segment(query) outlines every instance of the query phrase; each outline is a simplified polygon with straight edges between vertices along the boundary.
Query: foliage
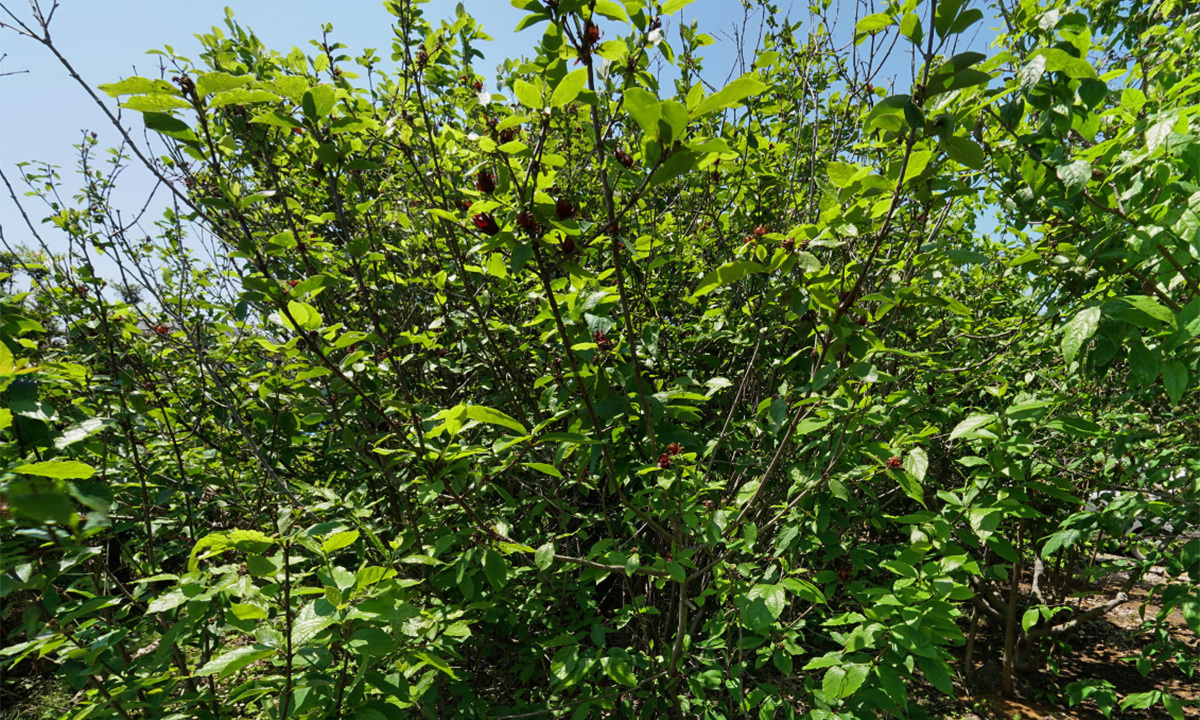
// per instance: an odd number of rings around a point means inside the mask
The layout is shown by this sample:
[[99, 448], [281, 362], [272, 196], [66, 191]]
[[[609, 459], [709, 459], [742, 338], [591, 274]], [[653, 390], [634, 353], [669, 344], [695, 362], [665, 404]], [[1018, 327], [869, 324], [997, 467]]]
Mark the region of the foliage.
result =
[[[697, 27], [663, 25], [687, 0], [514, 0], [543, 37], [530, 58], [504, 62], [493, 95], [474, 66], [486, 36], [467, 13], [434, 27], [414, 3], [387, 0], [396, 30], [389, 63], [370, 50], [355, 58], [327, 35], [310, 52], [273, 53], [231, 18], [204, 36], [198, 61], [162, 51], [171, 79], [128, 78], [100, 87], [165, 143], [154, 158], [132, 140], [102, 161], [90, 136], [80, 146], [83, 193], [61, 199], [54, 169], [25, 165], [25, 179], [71, 244], [68, 256], [12, 254], [11, 272], [28, 274], [28, 293], [9, 283], [3, 302], [3, 612], [9, 668], [52, 662], [91, 717], [499, 717], [516, 715], [861, 718], [921, 712], [910, 700], [915, 682], [953, 694], [957, 667], [970, 669], [980, 623], [1003, 635], [1005, 681], [1046, 661], [1049, 640], [1127, 599], [1122, 593], [1085, 612], [1073, 584], [1120, 570], [1136, 583], [1154, 566], [1165, 571], [1138, 670], [1174, 662], [1191, 676], [1196, 661], [1165, 629], [1175, 609], [1200, 633], [1199, 540], [1200, 129], [1196, 14], [1178, 3], [1026, 1], [997, 7], [1007, 25], [988, 54], [956, 51], [985, 15], [961, 0], [895, 2], [857, 21], [852, 48], [839, 52], [820, 5], [799, 22], [764, 4], [764, 32], [739, 78], [709, 87], [700, 49], [714, 41]], [[148, 237], [110, 203], [115, 176], [132, 154], [147, 160], [174, 200]], [[1098, 682], [1067, 688], [1071, 700], [1183, 710], [1169, 693], [1124, 698]], [[877, 78], [892, 47], [909, 49], [913, 82], [888, 89]], [[120, 286], [96, 276], [99, 256], [116, 261]], [[1094, 565], [1095, 551], [1115, 547], [1129, 557]], [[213, 265], [194, 256], [204, 241], [219, 249]]]

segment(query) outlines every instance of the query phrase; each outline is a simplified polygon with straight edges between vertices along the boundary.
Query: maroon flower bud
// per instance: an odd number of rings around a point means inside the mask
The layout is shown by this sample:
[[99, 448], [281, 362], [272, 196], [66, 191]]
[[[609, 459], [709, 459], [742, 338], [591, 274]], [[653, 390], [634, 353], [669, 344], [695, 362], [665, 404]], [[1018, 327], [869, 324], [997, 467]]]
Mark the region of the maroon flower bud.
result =
[[505, 128], [499, 132], [498, 137], [501, 144], [505, 144], [515, 139], [516, 133], [513, 128]]
[[585, 25], [584, 35], [585, 41], [585, 45], [590, 46], [596, 44], [602, 36], [598, 26], [589, 22]]
[[558, 218], [563, 220], [571, 218], [575, 216], [577, 209], [570, 201], [564, 198], [561, 198], [556, 201], [555, 207]]
[[494, 218], [488, 213], [473, 215], [472, 221], [475, 227], [481, 232], [490, 236], [497, 234], [500, 229]]
[[631, 168], [634, 163], [633, 157], [623, 150], [618, 149], [614, 153], [615, 159], [622, 165], [627, 168]]
[[658, 461], [658, 467], [661, 469], [667, 469], [671, 467], [672, 463], [671, 456], [667, 453], [662, 453]]
[[473, 82], [472, 86], [475, 91], [479, 92], [483, 91], [484, 87], [482, 80], [477, 79]]
[[613, 342], [607, 338], [605, 331], [596, 331], [593, 336], [593, 340], [601, 351], [608, 352], [613, 346]]
[[475, 182], [476, 189], [486, 194], [492, 194], [495, 190], [495, 177], [492, 173], [485, 170], [480, 170], [477, 175]]
[[893, 456], [888, 459], [887, 464], [889, 468], [893, 469], [897, 469], [903, 466], [903, 462], [899, 456]]
[[794, 251], [795, 247], [795, 242], [794, 238], [788, 237], [781, 241], [780, 245], [786, 252], [790, 253]]
[[569, 236], [564, 238], [560, 246], [560, 248], [563, 254], [569, 255], [575, 252], [575, 245], [573, 239]]
[[516, 217], [516, 223], [521, 229], [528, 230], [535, 224], [535, 218], [533, 214], [526, 210], [521, 210]]

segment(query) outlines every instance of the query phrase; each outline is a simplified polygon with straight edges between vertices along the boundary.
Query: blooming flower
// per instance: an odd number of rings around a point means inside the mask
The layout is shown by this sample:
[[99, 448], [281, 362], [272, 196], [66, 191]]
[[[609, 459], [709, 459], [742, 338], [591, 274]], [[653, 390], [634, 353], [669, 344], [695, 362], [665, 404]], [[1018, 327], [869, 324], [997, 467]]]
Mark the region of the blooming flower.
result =
[[479, 92], [477, 97], [479, 102], [481, 106], [486, 106], [490, 104], [492, 100], [492, 96], [489, 92], [485, 91]]
[[487, 213], [473, 215], [472, 222], [479, 231], [489, 236], [497, 234], [500, 229], [494, 218]]
[[647, 34], [647, 42], [652, 46], [657, 46], [663, 41], [664, 37], [663, 31], [659, 27]]

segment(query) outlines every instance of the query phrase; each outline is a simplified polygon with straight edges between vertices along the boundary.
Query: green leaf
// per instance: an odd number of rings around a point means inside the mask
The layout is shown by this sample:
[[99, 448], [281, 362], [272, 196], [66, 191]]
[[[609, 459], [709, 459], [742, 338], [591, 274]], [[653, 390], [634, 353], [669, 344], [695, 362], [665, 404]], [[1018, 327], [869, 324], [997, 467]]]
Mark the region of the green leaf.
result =
[[335, 533], [324, 540], [321, 547], [323, 552], [327, 554], [331, 553], [354, 544], [359, 539], [359, 531], [354, 530]]
[[629, 661], [623, 658], [610, 656], [601, 659], [601, 663], [603, 670], [608, 677], [616, 683], [630, 687], [634, 687], [638, 684]]
[[143, 116], [143, 122], [146, 128], [179, 140], [193, 142], [197, 140], [195, 133], [186, 122], [167, 113], [145, 112]]
[[224, 72], [210, 72], [201, 74], [195, 80], [195, 88], [197, 95], [203, 98], [207, 96], [241, 87], [250, 83], [254, 80], [254, 76], [249, 74], [235, 76]]
[[295, 330], [302, 330], [309, 331], [319, 329], [323, 324], [323, 319], [319, 312], [310, 305], [296, 301], [289, 301], [287, 305], [287, 312], [272, 313], [271, 318], [285, 327]]
[[[317, 600], [304, 606], [296, 616], [292, 626], [291, 640], [293, 647], [298, 648], [304, 646], [324, 630], [335, 623], [337, 618], [333, 615], [319, 614]], [[323, 597], [319, 602], [331, 612], [334, 611]]]
[[939, 0], [937, 3], [934, 21], [934, 27], [936, 32], [939, 37], [945, 37], [949, 32], [962, 7], [963, 0]]
[[1056, 171], [1058, 177], [1068, 189], [1068, 196], [1076, 194], [1083, 189], [1091, 178], [1092, 172], [1091, 163], [1081, 159], [1058, 167]]
[[348, 646], [351, 652], [361, 656], [383, 656], [394, 652], [396, 648], [396, 643], [391, 634], [377, 627], [364, 627], [355, 631], [349, 639]]
[[539, 570], [545, 571], [550, 568], [554, 561], [555, 549], [552, 542], [547, 542], [535, 551], [534, 561]]
[[220, 680], [229, 676], [254, 662], [269, 657], [275, 653], [274, 649], [259, 645], [247, 645], [224, 653], [215, 658], [196, 671], [195, 675], [202, 677], [216, 674]]
[[177, 96], [160, 93], [134, 96], [122, 103], [121, 107], [141, 112], [164, 112], [174, 109], [193, 108], [191, 103]]
[[468, 405], [466, 411], [466, 415], [469, 419], [486, 424], [497, 425], [505, 427], [523, 435], [527, 432], [523, 425], [508, 415], [500, 411], [479, 405]]
[[721, 287], [737, 282], [749, 274], [765, 272], [765, 268], [757, 263], [749, 261], [734, 261], [723, 265], [707, 274], [700, 282], [692, 297], [701, 297]]
[[523, 465], [530, 468], [559, 479], [563, 478], [562, 472], [552, 465], [543, 463], [530, 462], [532, 463], [523, 463]]
[[507, 584], [508, 578], [509, 566], [506, 560], [494, 549], [489, 548], [485, 551], [483, 563], [485, 574], [489, 582], [496, 591], [501, 590]]
[[1187, 387], [1189, 378], [1189, 374], [1185, 365], [1180, 360], [1173, 360], [1165, 365], [1163, 372], [1164, 388], [1172, 403], [1178, 403]]
[[823, 679], [822, 688], [826, 701], [831, 702], [841, 698], [849, 697], [861, 687], [870, 670], [870, 666], [861, 662], [830, 667]]
[[859, 20], [855, 27], [856, 38], [862, 36], [870, 35], [878, 32], [894, 24], [893, 18], [890, 15], [882, 13], [877, 13], [868, 15]]
[[983, 151], [979, 144], [967, 137], [947, 136], [941, 138], [940, 144], [950, 158], [966, 167], [977, 170], [983, 169], [985, 160]]
[[96, 471], [91, 466], [81, 462], [56, 459], [52, 460], [23, 465], [13, 468], [12, 471], [18, 473], [62, 480], [81, 479], [87, 479], [93, 476]]
[[929, 162], [933, 156], [933, 151], [922, 150], [912, 152], [909, 156], [904, 175], [903, 183], [907, 183], [911, 180], [919, 176], [928, 166]]
[[1062, 72], [1072, 79], [1088, 78], [1096, 78], [1097, 74], [1093, 66], [1086, 60], [1072, 56], [1063, 50], [1052, 48], [1043, 48], [1034, 52], [1033, 57], [1041, 57], [1045, 59], [1045, 71]]
[[880, 562], [880, 567], [887, 570], [892, 573], [904, 578], [916, 578], [918, 574], [915, 568], [911, 565], [902, 561], [896, 560], [885, 560]]
[[927, 680], [939, 690], [948, 695], [952, 696], [954, 692], [950, 668], [942, 659], [917, 655], [917, 661]]
[[1101, 311], [1098, 306], [1081, 310], [1063, 329], [1062, 351], [1068, 367], [1072, 364], [1081, 348], [1095, 333], [1098, 327]]
[[624, 9], [617, 3], [612, 0], [596, 0], [593, 11], [595, 13], [616, 21], [629, 23], [629, 18]]
[[754, 74], [748, 73], [731, 82], [721, 90], [701, 101], [691, 112], [691, 117], [695, 119], [711, 112], [729, 107], [741, 102], [746, 99], [762, 93], [769, 87]]
[[929, 463], [927, 452], [922, 448], [918, 447], [908, 451], [903, 461], [904, 469], [919, 482], [924, 482]]
[[155, 598], [148, 604], [146, 614], [154, 614], [171, 610], [184, 604], [189, 599], [181, 588], [175, 588]]
[[123, 95], [166, 94], [172, 94], [178, 91], [170, 82], [165, 80], [144, 78], [135, 76], [121, 80], [117, 82], [100, 85], [98, 89], [112, 97], [117, 98]]
[[624, 94], [624, 108], [638, 124], [644, 132], [653, 137], [657, 137], [658, 131], [658, 121], [661, 115], [661, 107], [656, 96], [640, 87], [631, 87]]
[[541, 90], [537, 87], [524, 80], [518, 79], [513, 84], [514, 95], [519, 102], [527, 107], [538, 111], [544, 107], [544, 102]]
[[1096, 108], [1106, 99], [1108, 92], [1107, 86], [1103, 80], [1086, 78], [1080, 81], [1077, 91], [1078, 96], [1085, 106], [1092, 110]]
[[997, 416], [993, 414], [973, 414], [962, 421], [954, 428], [950, 435], [950, 440], [954, 440], [960, 437], [967, 436], [974, 437], [976, 432], [997, 420]]
[[210, 108], [217, 108], [229, 105], [241, 105], [268, 102], [279, 102], [282, 98], [278, 95], [265, 90], [258, 89], [254, 90], [240, 88], [216, 94], [208, 103]]
[[853, 177], [857, 174], [860, 169], [857, 165], [839, 161], [832, 161], [827, 164], [826, 168], [831, 182], [836, 188], [843, 188], [847, 187], [851, 184]]
[[451, 678], [457, 680], [457, 677], [450, 665], [437, 655], [426, 652], [417, 652], [415, 656], [432, 667], [447, 675]]
[[1038, 608], [1030, 608], [1023, 613], [1021, 624], [1023, 631], [1028, 632], [1030, 628], [1036, 624], [1040, 618], [1040, 613]]
[[924, 506], [925, 504], [923, 487], [914, 476], [906, 472], [898, 472], [893, 474], [898, 483], [907, 496]]
[[663, 15], [670, 15], [682, 9], [693, 2], [695, 0], [667, 0], [662, 6], [661, 11]]
[[557, 108], [564, 107], [576, 99], [582, 89], [586, 85], [587, 73], [586, 68], [580, 68], [567, 74], [556, 86], [550, 98], [550, 106]]
[[693, 169], [699, 160], [699, 155], [689, 150], [681, 150], [672, 154], [670, 158], [657, 169], [647, 184], [647, 188], [652, 188], [669, 181]]
[[301, 105], [305, 116], [312, 122], [317, 122], [329, 115], [332, 111], [336, 101], [336, 91], [331, 85], [320, 84], [313, 87], [303, 95]]
[[1149, 296], [1139, 295], [1128, 295], [1105, 303], [1100, 307], [1104, 314], [1144, 328], [1157, 329], [1165, 324], [1173, 328], [1176, 324], [1174, 314], [1155, 299]]
[[760, 598], [773, 618], [778, 619], [787, 605], [787, 598], [784, 586], [780, 584], [755, 584], [748, 593], [747, 597], [751, 602]]
[[1077, 437], [1089, 437], [1096, 436], [1102, 433], [1103, 429], [1101, 426], [1089, 421], [1076, 417], [1065, 417], [1055, 419], [1046, 423], [1046, 427]]

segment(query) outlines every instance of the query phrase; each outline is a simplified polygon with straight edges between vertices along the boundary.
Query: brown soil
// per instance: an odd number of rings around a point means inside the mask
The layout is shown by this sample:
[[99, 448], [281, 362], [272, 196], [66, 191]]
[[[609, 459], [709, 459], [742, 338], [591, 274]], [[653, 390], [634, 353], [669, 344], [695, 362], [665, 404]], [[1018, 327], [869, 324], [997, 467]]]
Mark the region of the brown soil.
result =
[[[1119, 701], [1130, 694], [1156, 690], [1173, 695], [1184, 704], [1184, 717], [1200, 719], [1200, 676], [1187, 677], [1176, 663], [1161, 663], [1144, 675], [1134, 666], [1141, 649], [1152, 641], [1151, 634], [1140, 630], [1143, 614], [1146, 619], [1153, 619], [1161, 608], [1157, 603], [1147, 601], [1154, 583], [1164, 579], [1150, 575], [1142, 585], [1129, 591], [1130, 600], [1105, 616], [1079, 626], [1060, 638], [1070, 647], [1054, 652], [1044, 672], [1015, 678], [1016, 698], [1003, 698], [999, 692], [1000, 666], [1002, 628], [988, 628], [992, 647], [982, 633], [978, 641], [972, 687], [962, 688], [960, 697], [944, 703], [952, 707], [929, 708], [932, 715], [961, 720], [1105, 720], [1095, 701], [1090, 699], [1074, 707], [1068, 707], [1063, 689], [1073, 682], [1083, 680], [1105, 680], [1111, 683]], [[1177, 608], [1166, 618], [1172, 637], [1185, 644], [1192, 659], [1200, 657], [1200, 640], [1188, 626]], [[1092, 589], [1092, 595], [1080, 602], [1083, 610], [1102, 604], [1117, 593], [1123, 577], [1113, 576]], [[1146, 709], [1112, 710], [1112, 718], [1128, 719], [1171, 718], [1166, 709], [1160, 704]], [[1056, 664], [1057, 674], [1050, 670]]]

